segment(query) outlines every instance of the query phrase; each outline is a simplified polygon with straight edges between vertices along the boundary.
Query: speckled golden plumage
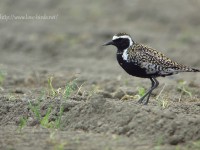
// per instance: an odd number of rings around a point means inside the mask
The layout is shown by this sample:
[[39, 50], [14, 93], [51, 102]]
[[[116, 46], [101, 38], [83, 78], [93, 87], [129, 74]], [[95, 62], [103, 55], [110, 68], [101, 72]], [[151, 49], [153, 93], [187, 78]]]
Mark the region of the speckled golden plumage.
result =
[[186, 71], [187, 72], [194, 71], [199, 71], [199, 70], [191, 68], [173, 61], [160, 52], [159, 52], [156, 50], [140, 44], [138, 43], [134, 43], [133, 45], [129, 47], [127, 52], [129, 55], [128, 54], [128, 59], [130, 62], [134, 62], [142, 68], [147, 69], [149, 68], [144, 68], [151, 65], [155, 66], [153, 67], [155, 68], [149, 67], [156, 72], [159, 72], [160, 70], [160, 75], [159, 73], [157, 74], [162, 76], [162, 72], [164, 76], [177, 73]]

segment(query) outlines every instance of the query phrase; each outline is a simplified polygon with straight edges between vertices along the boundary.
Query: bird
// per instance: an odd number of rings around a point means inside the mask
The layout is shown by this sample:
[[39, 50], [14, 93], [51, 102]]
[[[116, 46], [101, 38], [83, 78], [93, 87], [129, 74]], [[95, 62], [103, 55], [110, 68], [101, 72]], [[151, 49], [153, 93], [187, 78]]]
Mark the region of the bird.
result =
[[107, 42], [102, 46], [114, 45], [117, 49], [116, 57], [119, 64], [129, 75], [137, 77], [150, 79], [151, 83], [151, 87], [148, 90], [138, 101], [138, 103], [142, 104], [147, 105], [149, 101], [149, 99], [153, 90], [158, 87], [159, 83], [157, 79], [157, 77], [163, 77], [172, 75], [177, 74], [181, 72], [200, 72], [200, 70], [195, 68], [183, 65], [177, 62], [172, 60], [164, 55], [164, 54], [160, 52], [155, 49], [148, 47], [134, 41], [132, 37], [129, 34], [120, 32], [122, 33], [118, 33], [113, 36], [111, 41]]

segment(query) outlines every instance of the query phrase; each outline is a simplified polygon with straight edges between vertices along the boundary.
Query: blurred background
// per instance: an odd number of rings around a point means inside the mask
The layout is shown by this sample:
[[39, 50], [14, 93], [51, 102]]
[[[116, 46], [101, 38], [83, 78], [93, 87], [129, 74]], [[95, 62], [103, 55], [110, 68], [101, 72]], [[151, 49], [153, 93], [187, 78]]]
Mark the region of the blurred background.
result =
[[[200, 67], [200, 35], [200, 1], [196, 0], [170, 0], [166, 1], [152, 0], [128, 0], [124, 1], [118, 0], [103, 0], [99, 1], [85, 0], [75, 0], [71, 1], [67, 0], [8, 0], [0, 2], [0, 56], [0, 66], [6, 68], [10, 76], [15, 75], [25, 76], [33, 71], [42, 70], [57, 73], [78, 73], [88, 78], [99, 78], [106, 77], [110, 78], [117, 74], [126, 75], [118, 65], [115, 58], [115, 48], [111, 46], [106, 48], [101, 46], [101, 44], [111, 39], [113, 35], [119, 32], [126, 32], [130, 34], [135, 41], [144, 44], [161, 51], [171, 58], [181, 63], [196, 67]], [[24, 19], [20, 19], [20, 17], [28, 17]], [[45, 16], [50, 18], [44, 18]]]

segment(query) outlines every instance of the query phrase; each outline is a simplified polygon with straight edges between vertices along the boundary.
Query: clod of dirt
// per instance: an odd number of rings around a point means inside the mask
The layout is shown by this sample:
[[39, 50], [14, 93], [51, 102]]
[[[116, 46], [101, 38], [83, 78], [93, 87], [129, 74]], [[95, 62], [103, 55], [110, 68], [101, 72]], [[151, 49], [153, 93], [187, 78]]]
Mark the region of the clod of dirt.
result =
[[101, 95], [105, 98], [112, 98], [112, 95], [108, 92], [104, 91], [100, 91], [97, 93]]
[[126, 94], [123, 90], [119, 89], [114, 93], [113, 94], [113, 98], [121, 99], [125, 94]]
[[102, 109], [106, 101], [104, 97], [103, 96], [103, 95], [96, 94], [94, 95], [89, 99], [92, 106], [92, 110], [93, 108], [96, 112], [98, 111], [102, 112], [100, 111], [104, 109]]
[[173, 145], [177, 145], [179, 143], [185, 142], [183, 140], [184, 138], [182, 136], [178, 135], [173, 135], [170, 139], [169, 137], [169, 142], [168, 140], [169, 144]]
[[27, 125], [30, 126], [35, 126], [40, 124], [39, 120], [35, 118], [29, 117], [27, 121]]
[[14, 93], [19, 94], [24, 94], [24, 91], [21, 89], [16, 89], [14, 92]]
[[78, 104], [80, 104], [80, 102], [72, 100], [68, 100], [62, 103], [63, 111], [66, 112], [70, 110], [70, 109], [74, 107]]

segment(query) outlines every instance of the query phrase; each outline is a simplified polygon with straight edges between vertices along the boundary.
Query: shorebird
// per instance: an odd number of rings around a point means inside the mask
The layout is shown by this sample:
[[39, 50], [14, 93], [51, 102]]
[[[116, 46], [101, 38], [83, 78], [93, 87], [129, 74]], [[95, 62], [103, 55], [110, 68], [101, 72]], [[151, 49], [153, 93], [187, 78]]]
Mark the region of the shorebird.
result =
[[[200, 72], [200, 70], [180, 64], [174, 61], [173, 61], [160, 52], [156, 50], [143, 45], [138, 43], [133, 40], [129, 34], [123, 33], [119, 33], [115, 35], [114, 35], [111, 41], [107, 42], [102, 46], [113, 45], [117, 47], [117, 53], [116, 55], [119, 65], [130, 75], [142, 78], [149, 78], [151, 81], [151, 87], [144, 96], [143, 96], [139, 99], [138, 103], [142, 103], [146, 105], [148, 104], [150, 96], [152, 92], [159, 84], [158, 80], [155, 78], [159, 77], [163, 77], [168, 76], [182, 72]], [[146, 98], [146, 101], [143, 100]]]

